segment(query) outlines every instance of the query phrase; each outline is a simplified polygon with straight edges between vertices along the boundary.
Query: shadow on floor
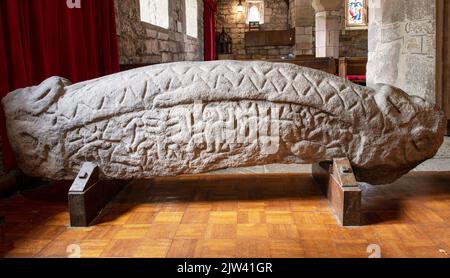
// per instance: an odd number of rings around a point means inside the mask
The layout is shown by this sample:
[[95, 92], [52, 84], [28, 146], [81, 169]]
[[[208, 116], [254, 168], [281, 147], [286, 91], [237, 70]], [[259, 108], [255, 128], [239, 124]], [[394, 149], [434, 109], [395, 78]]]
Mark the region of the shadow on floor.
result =
[[[270, 200], [301, 201], [312, 203], [311, 210], [326, 211], [333, 213], [326, 200], [310, 176], [306, 174], [252, 174], [248, 175], [213, 175], [187, 176], [172, 178], [156, 178], [151, 180], [133, 181], [109, 204], [98, 218], [95, 224], [111, 221], [135, 207], [143, 205], [153, 206], [156, 211], [158, 206], [172, 206], [177, 207], [201, 205], [209, 203], [213, 206], [224, 201], [254, 202]], [[436, 196], [450, 195], [450, 173], [426, 172], [428, 173], [412, 173], [389, 185], [373, 186], [366, 184], [361, 185], [363, 189], [362, 210], [362, 225], [370, 225], [387, 222], [398, 219], [402, 216], [402, 209], [406, 200], [420, 196], [424, 198]]]
[[14, 248], [14, 242], [17, 242], [24, 238], [30, 237], [39, 233], [39, 227], [47, 224], [51, 221], [55, 221], [59, 215], [63, 215], [67, 210], [67, 193], [70, 187], [70, 182], [54, 182], [42, 184], [38, 187], [32, 186], [6, 198], [0, 200], [0, 215], [4, 216], [4, 221], [0, 245], [0, 258], [10, 250]]

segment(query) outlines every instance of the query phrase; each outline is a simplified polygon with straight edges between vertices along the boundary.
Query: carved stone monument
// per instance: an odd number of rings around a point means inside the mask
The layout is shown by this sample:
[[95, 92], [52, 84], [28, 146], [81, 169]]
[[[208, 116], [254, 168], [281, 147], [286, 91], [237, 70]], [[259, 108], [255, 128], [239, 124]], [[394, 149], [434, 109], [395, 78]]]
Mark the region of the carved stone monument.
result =
[[425, 160], [434, 156], [443, 141], [445, 120], [442, 113], [434, 106], [417, 97], [411, 97], [399, 89], [383, 84], [373, 89], [356, 85], [338, 77], [319, 71], [287, 64], [275, 64], [263, 62], [218, 61], [214, 62], [185, 62], [145, 67], [72, 85], [68, 80], [57, 77], [50, 78], [38, 86], [17, 90], [4, 97], [3, 104], [7, 119], [7, 131], [20, 168], [28, 175], [60, 180], [74, 178], [84, 162], [89, 161], [98, 166], [101, 179], [135, 179], [190, 173], [200, 173], [224, 168], [279, 163], [311, 163], [343, 157], [348, 157], [358, 180], [376, 184], [392, 182]]

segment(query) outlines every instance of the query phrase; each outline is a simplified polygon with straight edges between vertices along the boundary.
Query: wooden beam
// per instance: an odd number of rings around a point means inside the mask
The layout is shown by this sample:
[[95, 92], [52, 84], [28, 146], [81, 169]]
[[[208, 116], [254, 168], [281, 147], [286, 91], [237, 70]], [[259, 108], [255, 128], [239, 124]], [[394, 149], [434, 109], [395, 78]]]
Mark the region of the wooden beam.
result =
[[73, 183], [69, 191], [68, 196], [70, 219], [70, 223], [72, 227], [88, 227], [95, 219], [114, 196], [116, 196], [127, 182], [123, 181], [101, 181], [99, 178], [99, 168], [95, 165], [89, 162], [83, 163], [83, 165], [79, 173]]
[[338, 219], [343, 226], [361, 226], [361, 190], [356, 180], [349, 160], [345, 158], [335, 159], [332, 162], [323, 162], [313, 165], [313, 178], [320, 187], [322, 191], [326, 196], [330, 203]]
[[295, 29], [288, 29], [290, 30], [266, 31], [255, 31], [245, 32], [245, 35], [244, 39], [245, 43], [245, 47], [253, 47], [276, 46], [291, 46], [295, 44]]
[[450, 72], [450, 53], [449, 49], [450, 45], [450, 4], [444, 0], [436, 0], [436, 90], [436, 102], [441, 108], [444, 111], [448, 121], [447, 135], [450, 135], [450, 82], [448, 79]]

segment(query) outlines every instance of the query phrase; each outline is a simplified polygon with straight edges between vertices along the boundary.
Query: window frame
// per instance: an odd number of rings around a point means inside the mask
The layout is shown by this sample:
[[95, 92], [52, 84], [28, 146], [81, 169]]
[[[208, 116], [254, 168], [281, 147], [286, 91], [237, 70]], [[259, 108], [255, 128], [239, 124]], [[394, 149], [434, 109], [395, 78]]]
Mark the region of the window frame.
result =
[[349, 23], [349, 15], [348, 11], [349, 3], [350, 0], [345, 0], [345, 10], [344, 8], [345, 16], [345, 29], [348, 30], [368, 30], [368, 20], [369, 14], [368, 4], [367, 0], [361, 0], [363, 3], [363, 24], [353, 24]]
[[249, 14], [252, 4], [257, 3], [260, 5], [259, 14], [260, 12], [260, 20], [259, 25], [263, 25], [265, 22], [265, 1], [263, 0], [248, 0], [247, 2], [246, 0], [245, 13], [245, 23], [248, 27], [249, 25]]

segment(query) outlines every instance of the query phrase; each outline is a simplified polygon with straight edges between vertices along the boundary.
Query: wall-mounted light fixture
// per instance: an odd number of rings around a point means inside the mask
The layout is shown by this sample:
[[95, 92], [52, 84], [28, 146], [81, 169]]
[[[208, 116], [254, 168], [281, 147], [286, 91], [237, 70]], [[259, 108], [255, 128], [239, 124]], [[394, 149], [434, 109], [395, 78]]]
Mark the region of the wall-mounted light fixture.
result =
[[244, 7], [242, 3], [242, 0], [239, 0], [239, 2], [237, 6], [237, 11], [240, 13], [244, 12]]

